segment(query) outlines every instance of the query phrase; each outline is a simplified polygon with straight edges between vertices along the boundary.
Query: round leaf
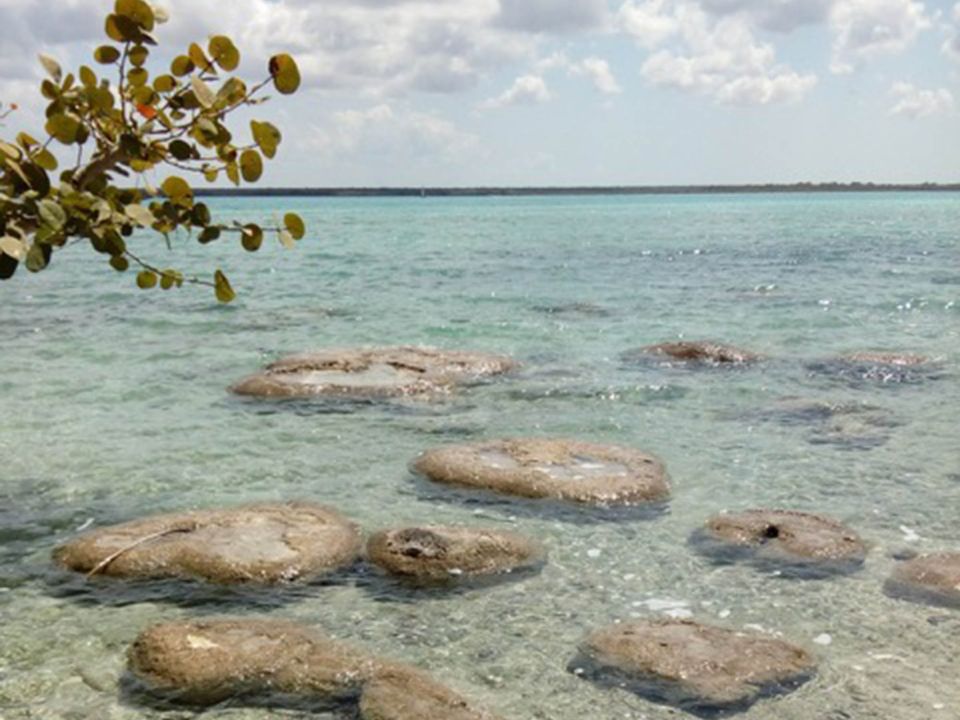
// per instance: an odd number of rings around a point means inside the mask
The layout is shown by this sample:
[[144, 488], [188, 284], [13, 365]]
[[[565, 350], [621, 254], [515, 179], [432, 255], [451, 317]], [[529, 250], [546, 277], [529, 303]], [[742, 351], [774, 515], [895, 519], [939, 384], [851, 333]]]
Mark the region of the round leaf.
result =
[[303, 238], [305, 234], [305, 225], [300, 216], [294, 213], [288, 213], [284, 215], [284, 225], [286, 229], [295, 240], [299, 240]]
[[128, 58], [135, 67], [141, 67], [146, 61], [149, 55], [149, 50], [141, 44], [131, 49], [128, 54]]
[[251, 223], [244, 226], [242, 230], [241, 242], [244, 249], [250, 252], [256, 252], [261, 246], [263, 238], [263, 231], [258, 225]]
[[119, 50], [115, 47], [110, 45], [104, 45], [97, 48], [94, 52], [93, 57], [98, 63], [105, 64], [111, 64], [116, 62], [120, 58], [121, 54]]
[[115, 255], [110, 258], [109, 263], [113, 268], [119, 272], [125, 272], [129, 267], [129, 261], [123, 255]]
[[279, 130], [269, 122], [262, 122], [254, 120], [251, 123], [251, 129], [253, 138], [264, 155], [268, 158], [274, 158], [277, 148], [281, 140], [281, 134]]
[[154, 272], [147, 270], [142, 270], [137, 275], [136, 281], [139, 288], [144, 289], [150, 289], [156, 286], [157, 282], [157, 276]]
[[280, 54], [271, 57], [268, 67], [275, 87], [282, 94], [292, 94], [298, 89], [301, 81], [299, 70], [295, 62], [291, 56], [287, 54]]
[[233, 71], [238, 67], [240, 59], [239, 52], [230, 38], [222, 35], [218, 35], [211, 38], [208, 45], [208, 51], [213, 61], [223, 69], [227, 71]]
[[150, 5], [144, 0], [117, 0], [115, 4], [115, 14], [129, 19], [148, 32], [152, 30], [154, 26], [154, 12]]
[[229, 282], [226, 276], [218, 269], [214, 276], [215, 292], [217, 299], [222, 303], [228, 303], [234, 300], [236, 295]]
[[163, 193], [173, 201], [176, 202], [183, 199], [192, 198], [193, 192], [189, 184], [181, 178], [176, 176], [172, 176], [165, 179], [161, 186]]
[[243, 151], [240, 157], [240, 168], [244, 181], [251, 183], [255, 182], [261, 177], [263, 169], [262, 159], [257, 151], [250, 149]]
[[171, 63], [171, 73], [179, 78], [192, 72], [196, 68], [193, 62], [187, 55], [178, 55]]

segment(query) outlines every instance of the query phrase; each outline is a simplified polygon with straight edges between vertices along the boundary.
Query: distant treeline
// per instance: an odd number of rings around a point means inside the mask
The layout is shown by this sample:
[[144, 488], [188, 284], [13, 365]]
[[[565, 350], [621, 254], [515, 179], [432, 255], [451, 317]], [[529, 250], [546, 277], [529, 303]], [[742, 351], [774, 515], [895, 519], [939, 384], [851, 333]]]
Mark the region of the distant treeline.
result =
[[608, 195], [714, 194], [787, 193], [821, 192], [826, 193], [855, 192], [904, 192], [929, 191], [960, 192], [960, 184], [885, 184], [853, 182], [849, 183], [816, 183], [725, 185], [653, 186], [511, 187], [425, 187], [421, 188], [401, 187], [322, 188], [300, 187], [278, 188], [217, 188], [197, 189], [195, 194], [206, 196], [244, 196], [249, 197], [280, 196], [330, 197], [448, 197]]

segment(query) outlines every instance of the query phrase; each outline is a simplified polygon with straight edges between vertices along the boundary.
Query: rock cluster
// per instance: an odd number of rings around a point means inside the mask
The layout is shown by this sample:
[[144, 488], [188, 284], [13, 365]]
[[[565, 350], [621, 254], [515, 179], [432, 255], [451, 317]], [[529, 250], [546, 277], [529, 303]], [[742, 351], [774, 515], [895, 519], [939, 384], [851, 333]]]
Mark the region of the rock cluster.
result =
[[413, 470], [436, 482], [527, 498], [552, 499], [599, 506], [620, 506], [665, 502], [669, 497], [670, 489], [665, 466], [657, 458], [632, 448], [583, 442], [573, 440], [532, 438], [528, 439], [509, 439], [450, 446], [424, 452], [413, 464]]
[[617, 624], [592, 632], [581, 645], [580, 654], [569, 666], [570, 671], [603, 684], [623, 687], [660, 702], [664, 702], [695, 712], [740, 710], [764, 695], [789, 691], [811, 677], [815, 670], [814, 660], [805, 650], [778, 639], [756, 633], [741, 632], [705, 625], [689, 620], [651, 620]]
[[262, 371], [238, 382], [229, 389], [236, 394], [266, 398], [328, 397], [360, 399], [378, 399], [394, 397], [425, 395], [448, 392], [453, 386], [504, 373], [516, 367], [516, 363], [507, 357], [476, 352], [444, 350], [432, 347], [403, 347], [332, 349], [286, 357], [269, 365]]
[[91, 531], [57, 548], [53, 556], [57, 563], [73, 571], [129, 578], [167, 578], [200, 579], [220, 583], [274, 583], [314, 577], [350, 565], [358, 558], [362, 545], [359, 528], [330, 508], [312, 503], [292, 503], [251, 505], [236, 508], [164, 514]]
[[367, 553], [369, 560], [393, 575], [422, 582], [453, 582], [485, 576], [498, 575], [535, 567], [542, 563], [546, 553], [540, 544], [519, 534], [500, 530], [453, 527], [426, 526], [380, 531], [368, 540]]
[[737, 559], [743, 557], [765, 567], [798, 570], [807, 574], [846, 572], [857, 569], [864, 560], [867, 549], [857, 533], [831, 518], [809, 513], [785, 510], [752, 509], [747, 511], [719, 514], [709, 518], [701, 532], [694, 535], [694, 541], [705, 553], [720, 558]]
[[277, 696], [280, 704], [291, 699], [334, 704], [352, 702], [359, 696], [360, 720], [498, 720], [491, 715], [414, 668], [377, 657], [330, 638], [309, 627], [283, 620], [216, 619], [172, 622], [156, 625], [143, 631], [131, 646], [128, 657], [130, 670], [152, 692], [183, 703], [208, 707], [229, 698]]

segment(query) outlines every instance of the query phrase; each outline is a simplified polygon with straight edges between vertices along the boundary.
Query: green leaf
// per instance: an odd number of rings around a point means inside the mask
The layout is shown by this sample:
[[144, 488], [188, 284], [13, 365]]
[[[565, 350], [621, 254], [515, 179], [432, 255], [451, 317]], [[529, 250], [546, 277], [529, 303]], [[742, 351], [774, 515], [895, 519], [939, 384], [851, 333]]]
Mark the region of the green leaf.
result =
[[219, 269], [214, 273], [215, 293], [218, 301], [222, 303], [230, 303], [235, 299], [236, 295], [229, 282], [226, 277]]
[[221, 232], [220, 228], [213, 226], [207, 227], [198, 235], [198, 241], [202, 244], [206, 244], [219, 239]]
[[243, 226], [241, 241], [243, 248], [249, 252], [256, 252], [261, 246], [263, 238], [263, 232], [259, 225], [251, 223]]
[[164, 180], [160, 188], [166, 196], [176, 203], [188, 199], [192, 199], [193, 193], [192, 189], [187, 181], [177, 176], [170, 176]]
[[26, 267], [31, 272], [38, 272], [47, 267], [52, 251], [49, 245], [42, 245], [34, 243], [27, 252], [26, 261]]
[[301, 217], [294, 213], [288, 213], [284, 215], [284, 225], [286, 229], [295, 240], [299, 240], [303, 238], [305, 234], [305, 225]]
[[0, 280], [6, 280], [13, 276], [19, 264], [17, 260], [3, 253], [0, 253]]
[[125, 272], [129, 267], [129, 262], [126, 257], [119, 255], [115, 255], [110, 258], [109, 263], [113, 268], [119, 272]]
[[194, 148], [189, 143], [178, 139], [171, 142], [168, 147], [169, 152], [175, 159], [183, 161], [192, 158], [194, 153]]
[[116, 47], [109, 45], [103, 45], [95, 49], [93, 56], [96, 62], [103, 64], [112, 64], [119, 60], [121, 53]]
[[162, 271], [160, 278], [160, 285], [163, 290], [168, 290], [175, 285], [180, 286], [182, 283], [182, 275], [177, 271], [169, 268]]
[[128, 71], [127, 75], [127, 79], [130, 84], [135, 87], [143, 86], [147, 81], [149, 77], [148, 71], [139, 67], [135, 67]]
[[79, 68], [79, 75], [81, 83], [87, 88], [93, 88], [97, 86], [97, 76], [90, 67], [84, 65]]
[[218, 35], [211, 38], [208, 44], [208, 50], [212, 60], [224, 70], [229, 71], [233, 71], [238, 67], [240, 60], [240, 56], [239, 52], [230, 38], [222, 35]]
[[45, 170], [51, 172], [57, 169], [58, 163], [54, 155], [49, 151], [45, 149], [42, 149], [33, 156], [33, 161], [39, 166]]
[[137, 22], [131, 18], [120, 14], [111, 14], [106, 18], [105, 25], [105, 33], [113, 40], [121, 43], [132, 42], [140, 42], [144, 40], [144, 36]]
[[148, 32], [152, 30], [154, 26], [154, 13], [152, 7], [144, 0], [117, 0], [115, 4], [115, 14], [128, 18]]
[[60, 65], [55, 59], [48, 55], [41, 52], [38, 56], [39, 61], [48, 74], [52, 77], [55, 82], [59, 83], [62, 78], [62, 71]]
[[171, 64], [171, 73], [177, 77], [181, 77], [187, 75], [192, 72], [195, 68], [193, 61], [186, 55], [182, 55], [175, 57]]
[[263, 166], [262, 160], [257, 150], [248, 149], [243, 152], [240, 157], [240, 168], [244, 181], [251, 183], [255, 182], [262, 176]]
[[170, 93], [176, 86], [176, 80], [171, 75], [166, 74], [155, 77], [153, 84], [154, 90], [159, 93]]
[[211, 61], [207, 58], [202, 49], [197, 43], [191, 43], [188, 49], [188, 55], [190, 59], [196, 67], [200, 68], [202, 72], [214, 71], [213, 70]]
[[274, 85], [280, 94], [292, 94], [298, 89], [301, 81], [299, 70], [295, 62], [291, 56], [287, 54], [279, 54], [270, 58], [268, 66], [269, 72], [273, 80]]
[[63, 144], [72, 144], [78, 140], [80, 133], [80, 122], [72, 116], [64, 114], [57, 114], [50, 117], [45, 125], [45, 129], [49, 135], [51, 135]]
[[47, 199], [43, 199], [38, 204], [38, 214], [43, 224], [53, 230], [60, 230], [66, 223], [67, 219], [67, 215], [63, 208], [53, 200]]
[[156, 273], [148, 270], [142, 270], [137, 275], [136, 281], [139, 288], [144, 289], [150, 289], [156, 286], [158, 279]]
[[139, 45], [131, 49], [128, 54], [128, 58], [135, 67], [141, 67], [146, 61], [149, 55], [149, 51], [146, 47]]
[[272, 159], [275, 155], [278, 146], [281, 141], [281, 134], [279, 130], [269, 122], [263, 122], [251, 120], [251, 130], [253, 138], [265, 156]]

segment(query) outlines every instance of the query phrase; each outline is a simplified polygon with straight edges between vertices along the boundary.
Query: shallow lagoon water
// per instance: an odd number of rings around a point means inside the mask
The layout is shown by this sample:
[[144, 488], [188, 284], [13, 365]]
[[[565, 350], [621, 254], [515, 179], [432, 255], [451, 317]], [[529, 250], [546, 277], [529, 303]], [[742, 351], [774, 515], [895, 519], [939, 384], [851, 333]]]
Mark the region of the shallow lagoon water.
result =
[[[43, 275], [18, 277], [0, 287], [4, 369], [0, 379], [0, 718], [184, 718], [194, 712], [151, 708], [123, 691], [125, 649], [141, 628], [159, 620], [198, 615], [269, 615], [298, 619], [387, 656], [410, 661], [509, 719], [668, 718], [680, 713], [622, 691], [601, 689], [565, 671], [586, 631], [619, 619], [674, 614], [735, 627], [761, 627], [810, 648], [820, 660], [818, 676], [791, 695], [759, 702], [741, 718], [923, 720], [960, 718], [960, 611], [903, 602], [881, 592], [897, 553], [959, 548], [960, 464], [956, 424], [960, 395], [960, 201], [956, 194], [794, 195], [441, 199], [231, 199], [212, 202], [215, 212], [257, 220], [294, 208], [307, 219], [310, 233], [294, 253], [271, 248], [249, 257], [238, 246], [176, 246], [170, 265], [227, 270], [241, 297], [232, 307], [217, 307], [204, 289], [143, 293], [84, 249], [67, 249]], [[157, 512], [304, 497], [336, 506], [368, 530], [423, 522], [488, 524], [537, 536], [550, 547], [550, 560], [539, 574], [461, 593], [410, 593], [361, 567], [320, 583], [262, 592], [164, 584], [125, 586], [102, 578], [90, 584], [52, 569], [49, 551], [79, 530]], [[672, 478], [674, 498], [665, 514], [609, 517], [542, 504], [443, 491], [411, 476], [407, 463], [427, 447], [511, 435], [566, 436], [638, 446], [663, 458]], [[225, 386], [283, 354], [317, 347], [416, 343], [508, 353], [525, 364], [516, 376], [468, 389], [438, 403], [266, 403], [228, 396]], [[755, 505], [827, 512], [855, 528], [871, 546], [864, 568], [853, 575], [811, 580], [785, 579], [743, 564], [716, 566], [687, 544], [708, 514]], [[696, 369], [621, 360], [628, 349], [681, 337], [729, 342], [769, 356], [757, 367]], [[938, 370], [864, 379], [822, 371], [829, 357], [858, 349], [915, 352], [939, 358]], [[868, 406], [877, 424], [814, 412], [777, 414], [785, 399]], [[301, 717], [305, 709], [274, 711], [228, 704], [203, 713], [208, 718]], [[136, 246], [166, 263], [163, 243], [144, 238]]]

